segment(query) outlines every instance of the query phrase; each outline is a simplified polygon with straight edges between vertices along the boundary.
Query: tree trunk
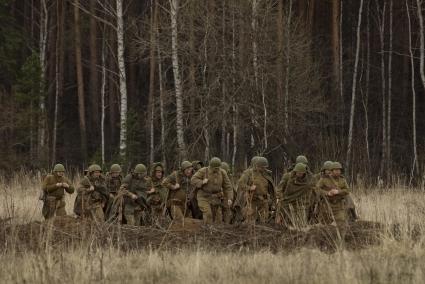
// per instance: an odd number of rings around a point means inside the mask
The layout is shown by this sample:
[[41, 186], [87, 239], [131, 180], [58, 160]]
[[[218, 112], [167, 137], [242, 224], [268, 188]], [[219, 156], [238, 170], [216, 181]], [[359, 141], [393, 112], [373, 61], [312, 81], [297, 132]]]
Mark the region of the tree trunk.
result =
[[126, 72], [125, 68], [124, 45], [124, 26], [122, 4], [122, 0], [116, 0], [116, 6], [117, 28], [117, 54], [119, 73], [120, 104], [120, 141], [119, 145], [121, 158], [125, 160], [127, 149], [127, 95]]
[[348, 143], [346, 161], [346, 169], [350, 169], [352, 146], [353, 130], [355, 114], [356, 93], [357, 83], [357, 78], [358, 66], [360, 49], [361, 33], [360, 35], [361, 29], [362, 16], [363, 8], [363, 0], [360, 0], [360, 5], [358, 15], [357, 33], [356, 46], [356, 51], [354, 67], [353, 75], [352, 88], [352, 96], [351, 100], [350, 119], [349, 126]]
[[46, 0], [40, 0], [40, 24], [39, 43], [40, 61], [41, 71], [40, 90], [39, 107], [38, 130], [38, 160], [43, 163], [46, 159], [46, 139], [47, 125], [45, 95], [45, 89], [47, 65], [47, 60], [46, 62], [47, 54], [48, 26], [48, 11], [47, 7]]
[[74, 10], [75, 38], [75, 47], [77, 82], [78, 100], [79, 118], [80, 132], [81, 154], [84, 161], [87, 157], [86, 121], [85, 116], [84, 82], [83, 77], [82, 59], [81, 46], [80, 24], [79, 13], [79, 0], [75, 0]]
[[276, 20], [277, 26], [277, 73], [276, 71], [277, 77], [276, 84], [277, 88], [276, 92], [277, 94], [278, 110], [279, 117], [282, 117], [283, 113], [283, 96], [284, 98], [283, 89], [283, 70], [284, 68], [283, 63], [284, 57], [283, 59], [284, 35], [283, 24], [284, 26], [283, 8], [284, 4], [283, 3], [284, 0], [279, 0], [277, 8], [277, 22]]
[[[106, 34], [102, 38], [101, 62], [101, 117], [101, 148], [102, 164], [104, 167], [105, 163], [105, 132], [106, 102], [105, 98], [106, 96], [106, 83], [107, 85], [106, 78], [106, 59], [107, 55], [106, 38]], [[105, 24], [103, 30], [105, 34], [106, 29], [106, 28]]]
[[95, 17], [96, 15], [96, 6], [97, 0], [90, 0], [90, 35], [89, 39], [90, 57], [90, 65], [89, 63], [90, 71], [90, 90], [91, 116], [92, 133], [93, 131], [92, 139], [98, 137], [97, 135], [99, 127], [99, 99], [98, 78], [98, 74], [97, 67], [98, 69], [97, 38], [97, 22]]
[[288, 137], [289, 133], [289, 84], [290, 79], [289, 77], [290, 65], [291, 33], [290, 33], [292, 17], [292, 9], [293, 1], [289, 0], [288, 7], [287, 19], [286, 28], [286, 59], [285, 82], [285, 96], [284, 101], [285, 99], [284, 106], [284, 127], [285, 137]]
[[236, 103], [236, 97], [235, 93], [236, 89], [236, 53], [235, 34], [236, 30], [235, 21], [235, 0], [233, 0], [232, 17], [232, 86], [233, 90], [232, 101], [232, 112], [233, 110], [232, 117], [233, 139], [232, 163], [232, 170], [234, 173], [237, 152], [238, 146], [238, 124], [237, 126], [238, 121], [237, 119], [238, 115], [238, 111]]
[[155, 80], [155, 70], [156, 64], [155, 60], [156, 44], [156, 37], [155, 32], [156, 34], [157, 12], [157, 5], [152, 3], [154, 1], [151, 1], [151, 20], [150, 43], [150, 65], [149, 92], [148, 113], [149, 137], [150, 138], [149, 145], [149, 150], [148, 148], [150, 154], [149, 158], [150, 164], [154, 163], [155, 146], [154, 143], [154, 118], [155, 106], [154, 102]]
[[[166, 165], [165, 138], [165, 133], [166, 125], [164, 109], [164, 98], [162, 70], [162, 59], [159, 43], [160, 45], [159, 34], [158, 25], [155, 26], [156, 31], [157, 47], [157, 53], [158, 71], [159, 95], [160, 107], [161, 129], [161, 153], [162, 161], [164, 164], [165, 167]], [[156, 0], [155, 3], [156, 6], [155, 9], [158, 10], [158, 1]]]
[[420, 45], [420, 73], [424, 92], [425, 90], [425, 37], [424, 22], [422, 12], [422, 4], [423, 0], [416, 0], [417, 4], [417, 9], [418, 19], [420, 30], [419, 29]]
[[332, 51], [333, 63], [332, 61], [333, 69], [333, 88], [336, 94], [340, 93], [339, 89], [340, 85], [340, 64], [341, 66], [340, 57], [340, 24], [341, 0], [332, 0]]
[[177, 21], [179, 5], [179, 0], [170, 0], [171, 12], [171, 16], [172, 44], [172, 60], [174, 79], [175, 86], [176, 104], [176, 119], [177, 141], [179, 150], [180, 160], [187, 159], [187, 151], [184, 136], [183, 109], [183, 97], [182, 84], [180, 74], [180, 69], [178, 57], [178, 30]]
[[411, 17], [410, 15], [408, 1], [405, 1], [407, 14], [409, 31], [409, 49], [411, 64], [411, 79], [412, 101], [412, 123], [413, 145], [413, 163], [411, 171], [410, 180], [409, 185], [411, 183], [415, 174], [419, 174], [418, 156], [417, 151], [417, 141], [416, 118], [416, 101], [415, 78], [415, 71], [414, 56], [412, 42], [412, 34]]
[[390, 15], [389, 32], [389, 36], [388, 69], [388, 86], [387, 119], [387, 140], [386, 145], [387, 143], [386, 164], [386, 179], [389, 183], [391, 172], [391, 127], [392, 105], [392, 63], [393, 41], [393, 0], [390, 0]]

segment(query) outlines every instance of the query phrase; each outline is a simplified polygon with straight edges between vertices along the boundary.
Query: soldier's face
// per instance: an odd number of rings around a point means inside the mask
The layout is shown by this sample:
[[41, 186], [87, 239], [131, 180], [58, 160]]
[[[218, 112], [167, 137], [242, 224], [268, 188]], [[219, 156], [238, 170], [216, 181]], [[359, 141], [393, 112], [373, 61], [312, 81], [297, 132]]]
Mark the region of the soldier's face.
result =
[[111, 176], [114, 178], [118, 177], [120, 173], [118, 172], [113, 172], [112, 171]]
[[331, 171], [330, 170], [326, 170], [324, 171], [325, 175], [330, 175], [331, 173]]
[[213, 173], [218, 173], [220, 168], [212, 168]]
[[94, 171], [92, 174], [93, 177], [96, 178], [100, 177], [101, 172], [99, 171]]
[[297, 172], [296, 175], [298, 178], [303, 178], [305, 175], [305, 173], [299, 172]]
[[56, 175], [60, 177], [63, 177], [64, 176], [64, 172], [60, 171], [61, 172], [56, 172]]
[[155, 172], [155, 176], [157, 179], [161, 179], [163, 176], [163, 172], [160, 170], [156, 170]]
[[341, 169], [334, 169], [333, 171], [332, 169], [332, 174], [333, 176], [338, 177], [341, 175]]
[[193, 167], [190, 167], [184, 170], [184, 172], [185, 176], [189, 177], [192, 176], [193, 172]]

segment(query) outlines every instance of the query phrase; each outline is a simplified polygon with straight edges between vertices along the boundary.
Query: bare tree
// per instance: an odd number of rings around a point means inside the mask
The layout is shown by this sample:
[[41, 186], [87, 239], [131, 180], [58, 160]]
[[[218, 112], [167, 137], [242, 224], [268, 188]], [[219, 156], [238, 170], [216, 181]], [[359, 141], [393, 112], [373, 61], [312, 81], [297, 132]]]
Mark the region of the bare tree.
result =
[[389, 181], [391, 170], [391, 128], [392, 106], [392, 64], [393, 42], [393, 0], [390, 0], [390, 9], [389, 14], [390, 12], [389, 35], [389, 41], [388, 64], [388, 93], [387, 100], [388, 98], [387, 105], [387, 134], [386, 143], [387, 147], [386, 152], [387, 150], [386, 157], [386, 173], [385, 171], [387, 181]]
[[95, 127], [95, 133], [98, 133], [99, 121], [99, 102], [98, 73], [98, 59], [97, 36], [97, 31], [96, 8], [97, 0], [90, 0], [89, 4], [90, 14], [90, 32], [89, 42], [90, 56], [90, 62], [89, 66], [90, 70], [90, 80], [89, 85], [90, 89], [91, 117], [92, 126]]
[[84, 81], [82, 63], [81, 42], [80, 25], [79, 4], [79, 0], [75, 0], [74, 10], [75, 38], [75, 53], [76, 65], [77, 81], [78, 99], [79, 119], [80, 129], [80, 133], [81, 153], [84, 160], [87, 158], [87, 143], [85, 109]]
[[422, 4], [423, 0], [416, 0], [417, 4], [417, 12], [419, 25], [420, 29], [419, 28], [420, 46], [420, 71], [423, 88], [425, 91], [425, 37], [424, 22], [422, 12]]
[[39, 108], [38, 131], [38, 161], [44, 160], [46, 147], [46, 133], [47, 129], [46, 114], [45, 91], [45, 86], [47, 66], [46, 58], [47, 56], [48, 25], [49, 18], [47, 5], [45, 0], [40, 0], [40, 14], [39, 53], [40, 51], [39, 57], [41, 69], [40, 88]]
[[340, 46], [341, 48], [340, 40], [341, 42], [340, 36], [341, 34], [340, 29], [341, 7], [341, 0], [332, 0], [332, 51], [333, 63], [332, 61], [333, 69], [333, 86], [337, 92], [334, 93], [341, 93], [339, 89], [341, 80], [340, 75], [340, 68], [341, 64], [340, 59]]
[[359, 57], [361, 37], [361, 27], [363, 8], [363, 0], [360, 0], [360, 5], [358, 15], [357, 33], [356, 46], [356, 53], [354, 66], [352, 86], [352, 96], [351, 100], [350, 119], [349, 126], [348, 143], [347, 150], [346, 163], [347, 169], [349, 169], [351, 160], [352, 144], [353, 130], [355, 113], [356, 95], [357, 81], [357, 77]]
[[171, 9], [171, 27], [172, 35], [171, 33], [172, 43], [172, 61], [174, 78], [176, 101], [176, 121], [177, 139], [179, 151], [180, 159], [186, 159], [187, 155], [187, 151], [184, 136], [183, 111], [183, 101], [182, 84], [180, 74], [180, 69], [178, 57], [178, 29], [177, 22], [179, 7], [179, 0], [169, 0]]
[[116, 4], [117, 36], [117, 54], [119, 74], [120, 105], [120, 154], [121, 158], [125, 158], [127, 149], [127, 110], [128, 106], [127, 97], [127, 93], [126, 72], [125, 68], [124, 45], [124, 24], [123, 17], [122, 0], [116, 0]]
[[157, 5], [154, 5], [153, 1], [151, 0], [151, 15], [150, 46], [150, 53], [149, 57], [150, 63], [149, 93], [148, 114], [149, 135], [150, 139], [149, 144], [149, 160], [151, 164], [154, 162], [155, 147], [154, 146], [154, 116], [155, 110], [154, 97], [155, 77], [156, 57], [155, 59], [156, 47], [156, 35], [157, 9]]

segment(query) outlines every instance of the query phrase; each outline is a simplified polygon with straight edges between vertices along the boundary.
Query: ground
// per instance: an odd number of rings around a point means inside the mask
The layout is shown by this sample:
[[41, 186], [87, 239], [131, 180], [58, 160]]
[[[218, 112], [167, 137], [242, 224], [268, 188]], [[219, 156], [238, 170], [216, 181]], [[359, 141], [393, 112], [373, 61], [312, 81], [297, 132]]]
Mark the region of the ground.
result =
[[[38, 178], [25, 178], [18, 174], [10, 181], [0, 180], [0, 283], [29, 283], [91, 283], [95, 282], [110, 283], [122, 282], [189, 283], [393, 283], [423, 283], [425, 279], [425, 260], [424, 233], [425, 194], [399, 185], [390, 189], [355, 189], [354, 196], [362, 221], [355, 225], [344, 249], [340, 249], [334, 242], [332, 227], [316, 226], [307, 231], [286, 231], [276, 227], [204, 227], [195, 222], [190, 222], [181, 230], [173, 226], [155, 229], [98, 225], [79, 221], [71, 217], [61, 218], [49, 225], [42, 221]], [[68, 197], [67, 212], [71, 212], [73, 197]]]

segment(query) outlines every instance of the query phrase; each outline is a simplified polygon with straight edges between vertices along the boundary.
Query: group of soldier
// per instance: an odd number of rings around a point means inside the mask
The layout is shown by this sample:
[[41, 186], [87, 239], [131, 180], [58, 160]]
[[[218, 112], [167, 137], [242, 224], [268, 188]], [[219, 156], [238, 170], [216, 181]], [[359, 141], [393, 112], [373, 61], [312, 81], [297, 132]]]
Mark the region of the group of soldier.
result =
[[[344, 235], [349, 221], [353, 221], [357, 218], [347, 182], [342, 173], [343, 168], [340, 163], [328, 161], [324, 163], [320, 172], [315, 175], [311, 172], [307, 158], [303, 156], [298, 156], [295, 163], [285, 172], [276, 187], [272, 178], [268, 161], [265, 157], [255, 156], [251, 161], [249, 168], [244, 171], [235, 183], [228, 164], [215, 157], [210, 160], [208, 166], [204, 166], [200, 161], [183, 161], [179, 169], [166, 176], [163, 164], [159, 163], [152, 164], [149, 169], [143, 164], [137, 164], [131, 172], [124, 177], [120, 165], [116, 164], [112, 165], [108, 173], [104, 175], [100, 166], [96, 164], [91, 165], [77, 187], [77, 194], [74, 204], [74, 213], [81, 218], [93, 219], [97, 222], [116, 222], [135, 226], [152, 225], [161, 220], [170, 219], [176, 222], [181, 221], [188, 217], [203, 220], [206, 224], [221, 223], [275, 223], [297, 228], [302, 228], [315, 223], [335, 223], [341, 235]], [[65, 193], [72, 194], [76, 190], [65, 174], [65, 167], [61, 164], [56, 164], [51, 173], [44, 178], [42, 185], [44, 203], [42, 213], [47, 220], [55, 216], [66, 215], [65, 206]]]

